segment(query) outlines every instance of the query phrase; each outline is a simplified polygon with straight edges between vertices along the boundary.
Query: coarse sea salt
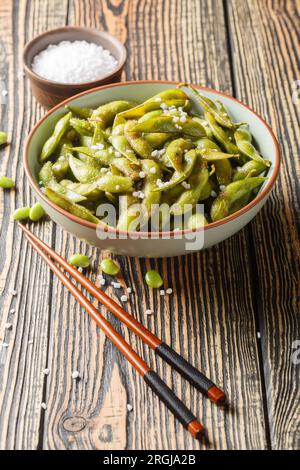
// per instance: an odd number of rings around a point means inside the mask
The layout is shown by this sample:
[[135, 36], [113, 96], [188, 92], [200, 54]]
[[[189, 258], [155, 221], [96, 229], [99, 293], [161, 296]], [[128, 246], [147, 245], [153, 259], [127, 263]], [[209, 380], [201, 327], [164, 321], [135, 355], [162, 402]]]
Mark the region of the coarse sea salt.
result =
[[34, 57], [32, 64], [32, 70], [37, 74], [44, 78], [57, 82], [71, 84], [89, 82], [100, 78], [112, 72], [116, 67], [118, 62], [109, 51], [96, 44], [78, 40], [73, 42], [67, 41], [63, 41], [57, 44], [51, 44]]

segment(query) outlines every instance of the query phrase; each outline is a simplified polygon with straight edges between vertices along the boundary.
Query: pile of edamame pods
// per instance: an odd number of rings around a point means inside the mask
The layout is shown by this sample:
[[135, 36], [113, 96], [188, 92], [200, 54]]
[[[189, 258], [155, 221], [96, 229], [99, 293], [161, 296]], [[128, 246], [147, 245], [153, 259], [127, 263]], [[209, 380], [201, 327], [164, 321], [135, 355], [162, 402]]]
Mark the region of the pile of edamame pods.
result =
[[[145, 230], [159, 204], [167, 204], [171, 218], [171, 230], [183, 228], [174, 220], [188, 211], [188, 228], [193, 228], [222, 219], [244, 207], [255, 195], [259, 187], [266, 178], [262, 176], [268, 169], [270, 162], [263, 158], [253, 144], [253, 140], [246, 123], [234, 123], [221, 102], [211, 100], [192, 87], [184, 84], [176, 88], [165, 90], [140, 104], [124, 100], [113, 101], [92, 109], [69, 106], [66, 114], [56, 123], [53, 133], [43, 146], [40, 158], [42, 165], [39, 175], [40, 183], [44, 188], [46, 196], [60, 207], [81, 218], [96, 223], [102, 222], [96, 215], [97, 207], [104, 202], [113, 204], [117, 212], [116, 229], [131, 230], [137, 216], [136, 205], [141, 205], [146, 209], [137, 230]], [[184, 87], [188, 87], [197, 103], [196, 107], [184, 91]], [[204, 203], [204, 215], [194, 211], [197, 203]], [[164, 231], [164, 217], [159, 217], [159, 230]]]

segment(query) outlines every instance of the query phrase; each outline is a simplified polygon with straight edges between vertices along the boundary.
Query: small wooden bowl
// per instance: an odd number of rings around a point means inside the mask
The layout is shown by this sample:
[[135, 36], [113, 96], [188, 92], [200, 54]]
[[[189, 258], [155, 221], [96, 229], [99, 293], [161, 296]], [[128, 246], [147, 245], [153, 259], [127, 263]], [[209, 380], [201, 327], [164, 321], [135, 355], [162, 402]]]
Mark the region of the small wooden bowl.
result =
[[[23, 63], [26, 75], [29, 79], [33, 94], [40, 103], [47, 108], [52, 107], [67, 98], [86, 90], [103, 85], [120, 81], [121, 74], [124, 67], [127, 55], [126, 50], [122, 43], [116, 38], [109, 33], [88, 28], [67, 26], [48, 31], [36, 37], [25, 45], [23, 56]], [[65, 84], [45, 79], [33, 72], [32, 67], [33, 58], [50, 44], [56, 44], [64, 40], [69, 41], [84, 40], [98, 44], [110, 51], [118, 62], [116, 69], [112, 72], [98, 79], [89, 82], [74, 84]]]

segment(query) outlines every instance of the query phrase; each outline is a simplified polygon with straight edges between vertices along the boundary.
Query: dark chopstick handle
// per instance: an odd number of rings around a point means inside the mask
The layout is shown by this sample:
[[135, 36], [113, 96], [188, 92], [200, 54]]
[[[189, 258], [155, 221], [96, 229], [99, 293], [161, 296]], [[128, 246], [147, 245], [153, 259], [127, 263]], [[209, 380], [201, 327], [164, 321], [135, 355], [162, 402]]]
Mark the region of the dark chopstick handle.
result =
[[204, 429], [201, 423], [198, 422], [196, 418], [188, 408], [184, 404], [174, 393], [162, 380], [158, 375], [158, 374], [151, 370], [149, 370], [143, 376], [145, 381], [164, 403], [168, 408], [183, 425], [187, 429], [192, 433], [195, 438], [199, 438], [203, 432]]
[[175, 351], [163, 342], [155, 349], [155, 352], [176, 370], [186, 379], [200, 391], [209, 398], [216, 403], [219, 404], [223, 403], [225, 401], [226, 397], [223, 391], [218, 388], [215, 384], [188, 362], [181, 356]]

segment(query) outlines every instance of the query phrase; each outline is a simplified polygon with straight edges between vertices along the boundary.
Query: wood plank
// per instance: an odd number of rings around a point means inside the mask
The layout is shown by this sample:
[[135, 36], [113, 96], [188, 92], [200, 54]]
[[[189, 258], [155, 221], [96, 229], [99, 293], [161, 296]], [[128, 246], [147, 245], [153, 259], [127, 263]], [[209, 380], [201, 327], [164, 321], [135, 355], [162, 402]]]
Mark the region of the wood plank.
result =
[[272, 445], [273, 449], [299, 449], [300, 436], [299, 423], [300, 394], [299, 389], [299, 365], [293, 362], [293, 344], [299, 337], [300, 328], [299, 307], [299, 160], [299, 100], [293, 101], [293, 91], [296, 85], [295, 80], [299, 78], [299, 29], [300, 3], [292, 0], [284, 1], [270, 1], [248, 0], [244, 2], [229, 0], [228, 5], [228, 17], [230, 21], [230, 35], [233, 52], [237, 97], [250, 105], [268, 121], [278, 137], [282, 151], [283, 160], [279, 179], [269, 201], [251, 225], [253, 237], [252, 255], [254, 262], [254, 275], [257, 279], [255, 285], [263, 354]]
[[[51, 373], [47, 381], [46, 399], [49, 406], [45, 414], [44, 449], [88, 449], [121, 448], [135, 449], [266, 448], [266, 440], [258, 356], [255, 338], [256, 330], [245, 231], [230, 240], [205, 252], [180, 258], [160, 260], [145, 260], [118, 258], [122, 268], [123, 284], [133, 286], [135, 291], [128, 308], [131, 312], [218, 383], [223, 383], [229, 397], [231, 406], [227, 412], [216, 408], [160, 361], [112, 318], [107, 316], [145, 359], [149, 361], [203, 421], [208, 429], [210, 447], [193, 441], [111, 345], [80, 310], [54, 279], [51, 307], [49, 361]], [[148, 78], [186, 80], [204, 84], [230, 92], [230, 73], [222, 2], [198, 1], [113, 1], [69, 2], [68, 23], [99, 27], [115, 34], [126, 44], [128, 52], [126, 79], [143, 79]], [[55, 248], [66, 256], [79, 249], [93, 256], [94, 272], [90, 274], [95, 281], [102, 254], [97, 250], [81, 244], [58, 228], [56, 232]], [[159, 269], [166, 281], [166, 285], [174, 287], [174, 295], [163, 297], [144, 286], [143, 277], [149, 266]], [[76, 382], [70, 378], [72, 370], [80, 371], [81, 380]], [[154, 308], [155, 317], [146, 318], [144, 314], [146, 308]], [[116, 298], [120, 298], [120, 292], [107, 286], [108, 293]], [[126, 403], [133, 404], [133, 412], [127, 412]]]
[[[1, 341], [8, 344], [7, 348], [2, 346], [0, 353], [0, 449], [36, 449], [39, 445], [42, 414], [41, 403], [44, 399], [44, 391], [45, 377], [42, 371], [47, 365], [49, 324], [49, 305], [51, 301], [51, 278], [48, 270], [30, 249], [11, 219], [11, 214], [16, 207], [33, 203], [33, 198], [28, 184], [23, 176], [22, 155], [25, 139], [30, 130], [43, 113], [29, 92], [29, 85], [22, 75], [22, 49], [25, 42], [44, 30], [64, 24], [67, 8], [67, 1], [53, 1], [49, 3], [41, 1], [26, 1], [14, 2], [3, 0], [0, 7], [1, 57], [0, 63], [1, 87], [8, 90], [8, 95], [1, 103], [1, 129], [8, 130], [10, 145], [1, 150], [0, 173], [10, 175], [16, 182], [16, 190], [0, 192], [1, 229], [0, 236], [1, 254], [0, 291]], [[50, 244], [52, 239], [52, 223], [44, 222], [32, 227], [37, 235]], [[4, 327], [6, 322], [12, 323], [12, 329], [6, 331]], [[14, 288], [17, 292], [16, 297], [10, 293]]]

